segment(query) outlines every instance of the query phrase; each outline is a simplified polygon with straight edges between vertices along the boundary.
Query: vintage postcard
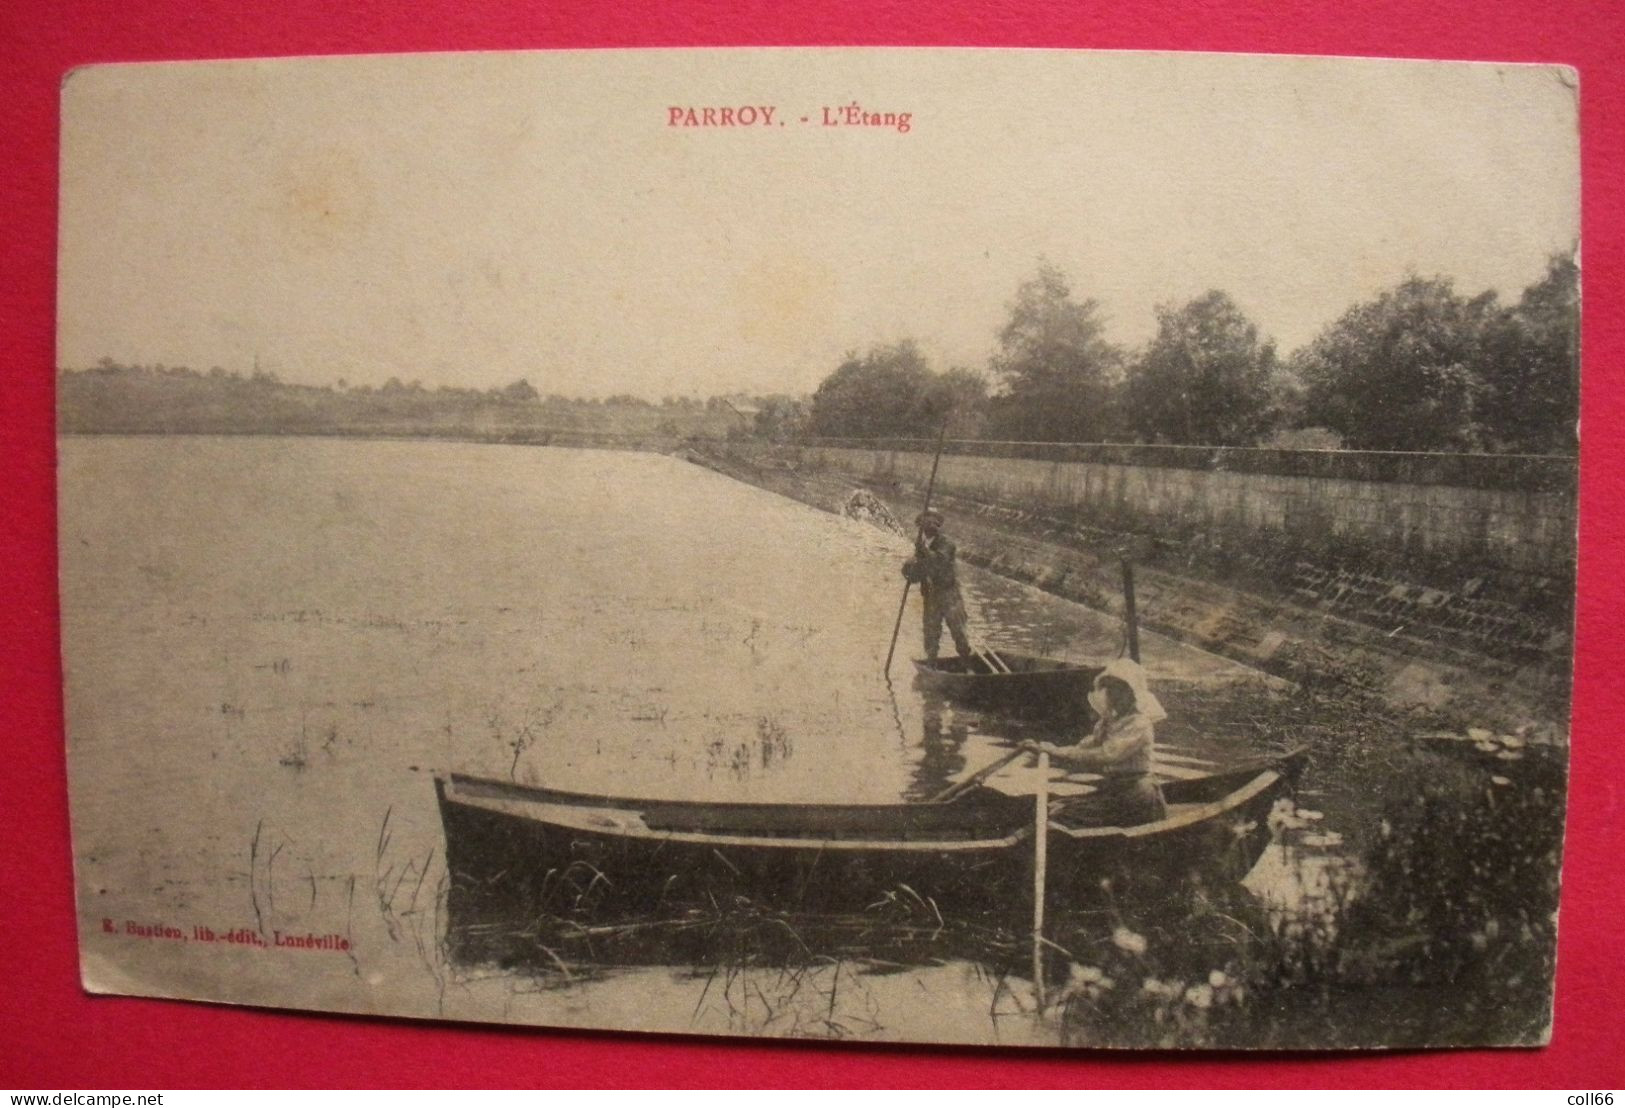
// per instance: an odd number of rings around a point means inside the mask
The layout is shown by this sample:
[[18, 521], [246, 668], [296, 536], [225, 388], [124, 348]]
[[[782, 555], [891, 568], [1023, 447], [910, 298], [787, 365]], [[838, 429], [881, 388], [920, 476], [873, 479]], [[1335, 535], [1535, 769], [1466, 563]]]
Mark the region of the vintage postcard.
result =
[[1579, 360], [1577, 75], [1557, 66], [1133, 53], [787, 49], [432, 55], [89, 67], [64, 81], [59, 353], [60, 553], [69, 771], [83, 980], [89, 991], [393, 1016], [716, 1035], [1123, 1048], [1322, 1048], [1540, 1044], [1550, 1037], [1572, 665]]

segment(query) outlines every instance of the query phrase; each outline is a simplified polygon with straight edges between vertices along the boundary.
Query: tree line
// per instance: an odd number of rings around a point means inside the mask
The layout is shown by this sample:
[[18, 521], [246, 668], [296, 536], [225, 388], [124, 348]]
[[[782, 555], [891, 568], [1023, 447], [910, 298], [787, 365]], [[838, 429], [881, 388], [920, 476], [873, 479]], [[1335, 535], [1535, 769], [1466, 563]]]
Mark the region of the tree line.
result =
[[512, 430], [579, 432], [673, 439], [739, 437], [753, 433], [753, 420], [768, 405], [789, 399], [736, 393], [709, 397], [667, 396], [657, 402], [625, 393], [599, 399], [542, 394], [525, 378], [487, 388], [444, 385], [429, 387], [418, 381], [391, 377], [381, 385], [353, 384], [341, 378], [332, 385], [307, 385], [283, 381], [273, 372], [257, 369], [247, 374], [217, 366], [205, 371], [161, 364], [126, 364], [105, 356], [94, 367], [58, 371], [59, 424], [64, 431], [105, 432], [171, 431], [176, 432], [353, 433], [399, 432], [454, 435]]
[[1131, 442], [1229, 446], [1273, 445], [1409, 451], [1572, 453], [1577, 449], [1578, 383], [1578, 269], [1570, 256], [1553, 255], [1542, 278], [1507, 305], [1492, 290], [1467, 298], [1446, 278], [1413, 276], [1352, 307], [1287, 358], [1220, 289], [1156, 309], [1157, 332], [1144, 347], [1133, 351], [1109, 341], [1099, 301], [1076, 295], [1066, 274], [1045, 261], [1017, 289], [984, 372], [958, 367], [934, 372], [915, 342], [906, 340], [849, 354], [818, 387], [807, 405], [758, 416], [758, 431], [779, 438], [807, 434], [838, 437], [933, 437], [947, 418], [954, 436], [1042, 442]]
[[59, 409], [64, 430], [243, 430], [289, 432], [405, 427], [427, 433], [524, 428], [688, 438], [930, 438], [947, 422], [954, 437], [1040, 442], [1118, 442], [1506, 453], [1575, 453], [1578, 444], [1578, 270], [1571, 257], [1555, 255], [1541, 279], [1508, 304], [1492, 291], [1464, 297], [1448, 278], [1412, 276], [1349, 309], [1286, 358], [1229, 296], [1220, 290], [1156, 308], [1156, 334], [1135, 351], [1109, 341], [1100, 302], [1077, 295], [1065, 273], [1045, 261], [1016, 290], [986, 366], [937, 369], [909, 338], [848, 353], [809, 397], [736, 393], [706, 398], [667, 396], [657, 403], [628, 393], [597, 400], [542, 394], [525, 379], [484, 389], [388, 379], [382, 386], [286, 384], [271, 373], [121, 364], [105, 357], [93, 368], [59, 374]]

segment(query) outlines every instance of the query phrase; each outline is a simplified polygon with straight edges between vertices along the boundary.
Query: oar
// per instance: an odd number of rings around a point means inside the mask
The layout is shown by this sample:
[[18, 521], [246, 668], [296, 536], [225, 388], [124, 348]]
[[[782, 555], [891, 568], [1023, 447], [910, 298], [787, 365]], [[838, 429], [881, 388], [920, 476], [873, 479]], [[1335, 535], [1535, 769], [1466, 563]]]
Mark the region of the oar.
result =
[[[884, 668], [884, 675], [888, 678], [912, 582], [905, 579], [905, 583]], [[948, 419], [945, 419], [940, 432], [933, 464], [924, 499], [921, 516], [929, 509], [939, 464], [948, 427]], [[923, 524], [917, 523], [915, 542], [917, 549], [923, 532]]]
[[986, 649], [976, 653], [993, 674], [1008, 674], [1012, 672], [1007, 664], [992, 649]]
[[931, 803], [950, 801], [990, 777], [995, 773], [1026, 753], [1023, 749], [1018, 748], [979, 771], [971, 777], [950, 786], [929, 799]]

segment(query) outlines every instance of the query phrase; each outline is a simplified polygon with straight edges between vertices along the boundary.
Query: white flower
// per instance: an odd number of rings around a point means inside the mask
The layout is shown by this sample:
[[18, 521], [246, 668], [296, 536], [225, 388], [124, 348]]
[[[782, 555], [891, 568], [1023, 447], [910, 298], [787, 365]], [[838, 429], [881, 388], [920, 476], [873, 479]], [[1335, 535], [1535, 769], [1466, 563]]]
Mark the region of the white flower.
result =
[[1120, 949], [1128, 953], [1139, 955], [1146, 953], [1148, 945], [1146, 939], [1142, 936], [1125, 927], [1119, 926], [1112, 932], [1112, 942]]
[[1165, 982], [1154, 978], [1147, 978], [1142, 986], [1142, 993], [1159, 999], [1176, 1000], [1183, 994], [1183, 984], [1175, 981]]
[[1266, 821], [1272, 831], [1294, 828], [1300, 825], [1295, 815], [1295, 808], [1291, 800], [1283, 797], [1277, 800], [1273, 806]]
[[1071, 995], [1080, 995], [1089, 1000], [1097, 1000], [1107, 991], [1115, 986], [1115, 982], [1096, 967], [1073, 964], [1069, 970], [1069, 977], [1066, 992]]
[[1230, 980], [1223, 971], [1216, 969], [1210, 972], [1208, 980], [1210, 985], [1215, 988], [1220, 988], [1226, 985]]
[[1213, 1000], [1213, 990], [1211, 986], [1203, 984], [1190, 987], [1184, 994], [1184, 998], [1187, 1002], [1200, 1009], [1206, 1009], [1212, 1006]]

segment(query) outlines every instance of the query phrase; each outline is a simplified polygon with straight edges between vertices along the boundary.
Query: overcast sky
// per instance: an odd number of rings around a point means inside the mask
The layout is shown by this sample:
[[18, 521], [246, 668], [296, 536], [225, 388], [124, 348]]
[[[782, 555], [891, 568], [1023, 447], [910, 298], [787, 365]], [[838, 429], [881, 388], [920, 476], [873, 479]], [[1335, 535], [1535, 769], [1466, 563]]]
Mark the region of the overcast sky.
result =
[[[1578, 233], [1578, 149], [1572, 76], [1550, 67], [1144, 54], [755, 50], [456, 55], [94, 68], [77, 73], [65, 87], [59, 365], [82, 368], [99, 359], [250, 370], [256, 363], [293, 381], [492, 386], [525, 376], [542, 391], [582, 395], [810, 391], [847, 350], [912, 336], [938, 365], [983, 368], [1016, 287], [1046, 256], [1103, 306], [1110, 339], [1133, 346], [1151, 337], [1154, 307], [1221, 287], [1288, 351], [1354, 304], [1414, 272], [1452, 276], [1463, 293], [1493, 288], [1513, 300]], [[774, 106], [773, 126], [672, 128], [671, 107]], [[823, 109], [856, 103], [865, 111], [913, 113], [910, 129], [823, 126]]]

